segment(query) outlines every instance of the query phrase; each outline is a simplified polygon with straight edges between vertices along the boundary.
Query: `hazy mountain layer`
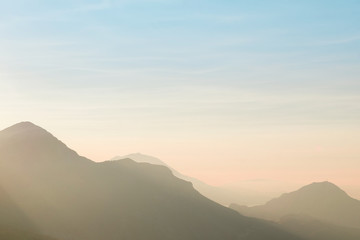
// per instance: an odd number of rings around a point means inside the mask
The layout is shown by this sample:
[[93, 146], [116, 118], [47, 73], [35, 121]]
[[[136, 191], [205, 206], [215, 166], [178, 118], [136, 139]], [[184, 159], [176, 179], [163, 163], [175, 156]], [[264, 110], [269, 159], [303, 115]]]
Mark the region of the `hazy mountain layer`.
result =
[[360, 228], [360, 201], [352, 198], [334, 184], [327, 182], [322, 182], [320, 183], [313, 183], [302, 188], [294, 192], [284, 194], [278, 198], [271, 200], [264, 205], [249, 207], [232, 204], [230, 207], [245, 215], [271, 220], [278, 221], [283, 217], [287, 215], [305, 215], [324, 221], [335, 224], [349, 227]]
[[128, 240], [184, 240], [195, 240], [242, 239], [246, 240], [275, 239], [294, 240], [299, 238], [282, 230], [275, 224], [242, 216], [234, 211], [209, 200], [195, 191], [190, 183], [174, 177], [169, 168], [143, 163], [137, 163], [129, 159], [96, 163], [80, 156], [43, 129], [30, 123], [21, 123], [0, 132], [0, 184], [6, 197], [2, 209], [15, 220], [7, 222], [4, 216], [6, 224], [12, 225], [18, 222], [30, 228], [36, 228], [39, 232], [64, 240]]
[[228, 202], [232, 203], [235, 199], [234, 195], [227, 191], [217, 187], [209, 185], [197, 179], [183, 174], [179, 172], [175, 169], [169, 166], [164, 162], [158, 158], [143, 154], [139, 153], [130, 154], [125, 156], [118, 156], [113, 158], [112, 160], [132, 159], [136, 162], [143, 163], [148, 163], [168, 167], [176, 177], [192, 183], [195, 189], [199, 191], [203, 195], [216, 202], [224, 205], [228, 205]]
[[161, 160], [155, 157], [139, 153], [134, 153], [129, 155], [121, 156], [116, 156], [111, 160], [119, 160], [128, 158], [140, 163], [147, 163], [164, 166], [168, 167], [176, 177], [191, 182], [196, 190], [206, 197], [222, 205], [227, 206], [234, 202], [253, 205], [257, 203], [262, 203], [271, 198], [265, 194], [255, 191], [251, 191], [247, 189], [240, 187], [231, 188], [229, 187], [225, 188], [225, 187], [212, 186], [207, 184], [200, 180], [193, 177], [187, 176], [181, 173], [175, 169], [171, 167]]

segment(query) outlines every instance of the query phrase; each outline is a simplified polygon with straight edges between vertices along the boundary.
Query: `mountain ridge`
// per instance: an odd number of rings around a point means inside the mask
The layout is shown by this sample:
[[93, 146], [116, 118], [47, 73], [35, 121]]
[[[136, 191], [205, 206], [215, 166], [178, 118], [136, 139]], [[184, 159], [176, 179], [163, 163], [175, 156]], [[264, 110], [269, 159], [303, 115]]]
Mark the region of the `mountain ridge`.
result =
[[0, 130], [0, 184], [16, 205], [38, 229], [40, 233], [63, 240], [96, 240], [100, 239], [115, 240], [122, 239], [127, 240], [200, 240], [204, 239], [213, 240], [223, 239], [232, 240], [260, 240], [265, 239], [288, 240], [299, 240], [300, 238], [281, 229], [276, 224], [243, 216], [206, 198], [196, 191], [189, 182], [176, 178], [166, 167], [147, 164], [139, 164], [129, 159], [121, 161], [108, 161], [97, 163], [82, 157], [55, 138], [40, 130], [41, 134], [29, 134], [27, 127], [22, 124], [4, 132]]
[[308, 215], [315, 218], [335, 224], [351, 227], [360, 228], [360, 201], [351, 197], [344, 191], [334, 184], [327, 181], [322, 182], [315, 182], [305, 186], [293, 192], [286, 193], [277, 198], [272, 199], [265, 204], [251, 207], [241, 206], [234, 204], [230, 205], [231, 208], [245, 215], [260, 218], [276, 221], [279, 221], [283, 217], [290, 214], [301, 215]]
[[253, 191], [245, 188], [232, 188], [234, 189], [218, 186], [214, 186], [207, 183], [194, 177], [189, 176], [181, 173], [167, 164], [163, 161], [156, 157], [151, 156], [146, 154], [138, 153], [133, 153], [127, 155], [114, 157], [109, 161], [119, 160], [124, 158], [128, 158], [132, 159], [137, 162], [146, 162], [152, 164], [158, 165], [162, 165], [168, 167], [173, 173], [177, 177], [184, 180], [192, 183], [195, 189], [208, 198], [224, 206], [228, 206], [235, 201], [237, 201], [254, 205], [254, 203], [263, 202], [272, 198]]
[[[27, 122], [21, 122], [4, 129], [0, 133], [0, 147], [1, 159], [5, 159], [10, 157], [20, 163], [26, 161], [27, 156], [36, 155], [39, 162], [45, 162], [51, 159], [55, 161], [67, 161], [70, 159], [75, 160], [75, 159], [83, 161], [92, 161], [81, 156], [75, 151], [71, 149], [65, 144], [49, 132], [46, 130], [30, 122], [26, 121]], [[17, 152], [20, 147], [22, 151], [22, 155]]]

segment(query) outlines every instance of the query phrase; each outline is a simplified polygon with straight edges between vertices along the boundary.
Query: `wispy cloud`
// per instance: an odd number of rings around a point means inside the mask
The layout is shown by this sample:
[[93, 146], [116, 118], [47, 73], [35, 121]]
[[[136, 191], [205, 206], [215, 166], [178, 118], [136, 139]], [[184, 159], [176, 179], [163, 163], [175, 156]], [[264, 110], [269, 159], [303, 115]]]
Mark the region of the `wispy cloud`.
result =
[[112, 7], [111, 1], [104, 0], [96, 3], [78, 5], [74, 4], [70, 4], [68, 5], [64, 4], [62, 8], [56, 9], [48, 9], [45, 11], [38, 12], [37, 14], [12, 14], [4, 15], [2, 20], [0, 24], [0, 27], [4, 28], [5, 27], [15, 27], [18, 25], [24, 24], [28, 25], [32, 23], [37, 22], [57, 21], [66, 22], [70, 21], [69, 16], [75, 13], [86, 13], [105, 10]]
[[108, 9], [112, 7], [113, 6], [110, 1], [104, 0], [102, 1], [97, 2], [99, 3], [86, 4], [82, 5], [69, 9], [63, 12], [87, 12], [100, 11]]
[[316, 42], [315, 41], [315, 45], [329, 45], [346, 44], [360, 41], [360, 34], [358, 35], [346, 37], [341, 37], [334, 39], [329, 39]]

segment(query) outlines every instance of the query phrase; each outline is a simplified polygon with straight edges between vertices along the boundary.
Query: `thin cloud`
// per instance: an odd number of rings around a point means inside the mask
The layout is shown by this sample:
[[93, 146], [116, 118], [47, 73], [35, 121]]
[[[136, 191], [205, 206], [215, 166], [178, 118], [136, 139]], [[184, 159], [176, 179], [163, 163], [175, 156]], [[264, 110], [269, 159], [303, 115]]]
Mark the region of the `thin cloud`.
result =
[[334, 39], [328, 40], [317, 42], [316, 45], [329, 45], [346, 44], [355, 42], [360, 41], [360, 36], [351, 36], [353, 37], [349, 37]]
[[104, 10], [109, 9], [113, 6], [112, 5], [109, 1], [99, 1], [101, 2], [90, 4], [85, 4], [75, 8], [69, 9], [68, 12], [87, 12], [100, 11]]

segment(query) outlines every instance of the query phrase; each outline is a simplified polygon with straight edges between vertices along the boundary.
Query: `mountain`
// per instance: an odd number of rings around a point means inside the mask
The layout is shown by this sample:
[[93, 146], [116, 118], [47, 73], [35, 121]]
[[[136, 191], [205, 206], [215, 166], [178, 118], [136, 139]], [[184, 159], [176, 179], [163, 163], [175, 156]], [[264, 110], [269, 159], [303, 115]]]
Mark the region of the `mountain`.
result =
[[134, 153], [123, 156], [116, 156], [110, 160], [119, 160], [128, 158], [140, 163], [147, 163], [164, 166], [168, 167], [176, 177], [191, 182], [196, 190], [206, 197], [216, 202], [225, 206], [230, 206], [228, 205], [234, 202], [240, 202], [246, 204], [254, 205], [254, 203], [263, 202], [270, 198], [265, 194], [255, 191], [239, 187], [222, 187], [214, 186], [207, 184], [200, 180], [196, 178], [185, 175], [173, 168], [168, 165], [163, 161], [158, 158], [151, 156], [139, 153]]
[[287, 215], [305, 215], [323, 221], [338, 225], [356, 228], [360, 228], [360, 201], [352, 198], [337, 186], [329, 182], [318, 182], [305, 186], [294, 192], [284, 194], [278, 198], [272, 200], [263, 205], [251, 207], [241, 206], [233, 204], [230, 207], [245, 215], [270, 220], [278, 221], [283, 217]]
[[192, 183], [195, 189], [199, 191], [203, 195], [212, 200], [221, 204], [226, 205], [230, 200], [226, 200], [225, 194], [229, 195], [231, 194], [227, 194], [226, 191], [220, 188], [206, 184], [200, 180], [183, 174], [171, 167], [161, 160], [155, 157], [139, 153], [134, 153], [129, 155], [121, 156], [117, 156], [111, 159], [112, 161], [116, 160], [131, 159], [139, 163], [148, 163], [156, 165], [164, 166], [170, 169], [173, 174], [177, 177], [184, 180]]
[[168, 166], [166, 163], [159, 159], [155, 157], [148, 155], [147, 155], [140, 153], [133, 153], [123, 156], [117, 156], [111, 159], [112, 161], [126, 159], [131, 159], [135, 161], [135, 162], [144, 163], [149, 163], [151, 164], [165, 166], [172, 170], [174, 173], [179, 174], [176, 170]]
[[63, 240], [96, 240], [100, 239], [113, 240], [183, 240], [216, 240], [220, 239], [235, 240], [239, 239], [248, 240], [274, 239], [279, 240], [300, 240], [301, 238], [281, 229], [278, 224], [243, 216], [206, 198], [197, 192], [189, 182], [176, 178], [168, 168], [146, 163], [137, 163], [130, 159], [97, 163], [80, 156], [45, 130], [29, 122], [24, 122], [13, 126], [0, 132], [0, 185], [5, 197], [0, 211], [6, 211], [11, 218], [4, 217], [2, 221], [9, 228], [20, 223], [28, 229], [34, 228], [37, 232]]
[[112, 161], [117, 160], [127, 159], [131, 159], [139, 163], [148, 163], [156, 165], [164, 166], [170, 169], [175, 176], [179, 178], [193, 183], [195, 188], [198, 186], [200, 188], [211, 188], [215, 189], [216, 187], [211, 186], [195, 178], [184, 175], [179, 172], [173, 168], [171, 167], [161, 160], [155, 157], [139, 153], [134, 153], [128, 155], [122, 156], [118, 156], [111, 159]]
[[69, 148], [64, 144], [45, 130], [29, 122], [23, 122], [14, 125], [2, 131], [0, 135], [0, 156], [2, 160], [6, 159], [10, 159], [14, 162], [28, 161], [32, 160], [35, 163], [50, 161], [52, 162], [57, 161], [66, 161], [70, 162], [77, 161], [91, 161], [83, 157], [80, 157], [77, 153]]

